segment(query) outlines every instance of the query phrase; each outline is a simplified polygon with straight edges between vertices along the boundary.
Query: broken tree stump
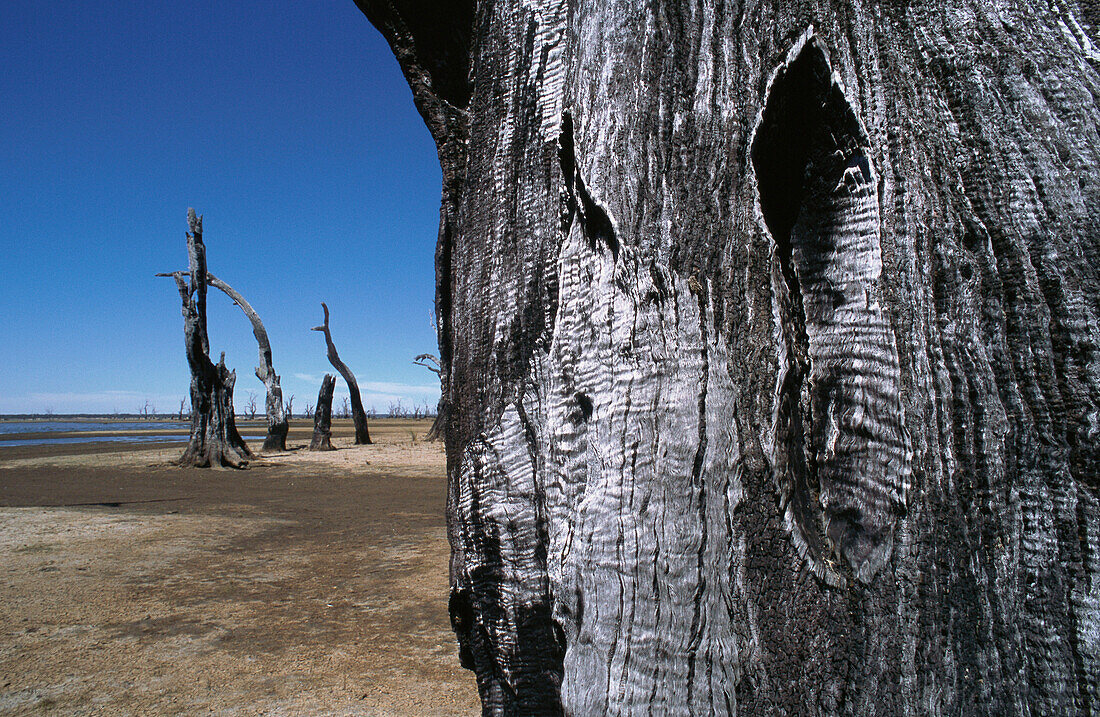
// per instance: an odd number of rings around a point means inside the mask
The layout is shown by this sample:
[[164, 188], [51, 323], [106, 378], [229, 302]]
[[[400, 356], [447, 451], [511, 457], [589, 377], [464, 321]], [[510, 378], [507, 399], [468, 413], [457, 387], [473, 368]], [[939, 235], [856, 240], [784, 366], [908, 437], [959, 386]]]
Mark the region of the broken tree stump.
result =
[[323, 378], [314, 412], [314, 430], [309, 451], [335, 450], [331, 443], [331, 407], [336, 378], [328, 373]]

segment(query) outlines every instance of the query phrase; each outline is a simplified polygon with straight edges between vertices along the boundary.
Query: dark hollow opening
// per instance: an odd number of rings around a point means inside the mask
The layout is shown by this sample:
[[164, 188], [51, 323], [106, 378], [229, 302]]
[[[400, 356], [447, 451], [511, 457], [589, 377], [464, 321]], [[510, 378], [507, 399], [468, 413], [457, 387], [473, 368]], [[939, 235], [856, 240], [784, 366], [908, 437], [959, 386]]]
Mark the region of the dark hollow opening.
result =
[[792, 265], [791, 233], [805, 204], [812, 194], [830, 192], [842, 178], [846, 169], [857, 168], [863, 181], [870, 181], [870, 165], [863, 151], [867, 140], [842, 90], [832, 82], [831, 71], [824, 49], [816, 38], [811, 38], [795, 58], [779, 70], [772, 84], [752, 146], [751, 157], [758, 186], [760, 205], [765, 223], [776, 244], [783, 271], [793, 293], [797, 293], [798, 280]]
[[574, 126], [571, 114], [566, 110], [562, 116], [562, 126], [559, 137], [558, 158], [566, 188], [570, 196], [569, 210], [563, 220], [563, 231], [567, 231], [569, 222], [575, 217], [580, 221], [581, 227], [591, 246], [595, 249], [598, 244], [604, 245], [610, 249], [615, 260], [619, 257], [620, 245], [610, 218], [602, 207], [596, 203], [587, 189], [577, 165], [575, 151]]

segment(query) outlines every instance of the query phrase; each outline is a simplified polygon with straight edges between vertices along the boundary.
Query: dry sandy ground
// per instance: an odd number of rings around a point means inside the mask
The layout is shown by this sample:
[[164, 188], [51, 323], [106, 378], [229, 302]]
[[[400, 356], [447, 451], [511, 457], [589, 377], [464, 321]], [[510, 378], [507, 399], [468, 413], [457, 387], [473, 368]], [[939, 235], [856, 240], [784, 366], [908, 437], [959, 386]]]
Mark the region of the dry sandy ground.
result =
[[[0, 447], [0, 715], [451, 715], [479, 713], [474, 677], [460, 667], [446, 612], [448, 551], [443, 517], [446, 491], [443, 448], [420, 441], [428, 422], [376, 421], [371, 428], [378, 445], [352, 447], [350, 426], [338, 427], [335, 453], [293, 451], [262, 459], [246, 472], [181, 469], [168, 465], [183, 449], [130, 444]], [[291, 447], [307, 443], [305, 426], [291, 432]]]

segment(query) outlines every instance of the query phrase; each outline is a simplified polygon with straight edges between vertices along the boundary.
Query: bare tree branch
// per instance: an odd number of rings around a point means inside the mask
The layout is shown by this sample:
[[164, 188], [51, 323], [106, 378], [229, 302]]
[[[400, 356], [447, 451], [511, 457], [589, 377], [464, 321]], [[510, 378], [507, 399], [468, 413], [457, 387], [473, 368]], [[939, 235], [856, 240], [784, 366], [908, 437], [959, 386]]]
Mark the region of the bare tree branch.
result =
[[[272, 352], [267, 332], [258, 314], [245, 298], [230, 285], [207, 271], [206, 276], [207, 283], [225, 293], [242, 311], [251, 323], [258, 346], [259, 364], [255, 370], [255, 375], [265, 385], [266, 391], [265, 411], [267, 418], [268, 428], [262, 450], [286, 450], [285, 442], [289, 427], [289, 415], [283, 404], [280, 377], [273, 371]], [[170, 273], [157, 273], [157, 277], [172, 277], [176, 279], [181, 295], [188, 290], [182, 279], [188, 272], [177, 271]]]
[[442, 370], [439, 359], [435, 356], [431, 354], [422, 354], [415, 357], [413, 363], [426, 368], [440, 376]]
[[447, 417], [448, 405], [445, 399], [444, 372], [439, 358], [432, 354], [425, 353], [415, 357], [413, 363], [426, 368], [435, 373], [440, 380], [441, 388], [441, 395], [437, 407], [436, 415], [432, 425], [425, 437], [429, 442], [441, 439], [444, 434]]
[[362, 403], [360, 392], [355, 376], [347, 366], [340, 358], [331, 337], [329, 326], [329, 311], [327, 305], [322, 301], [322, 306], [324, 313], [324, 325], [314, 327], [310, 330], [322, 332], [325, 337], [327, 348], [327, 356], [330, 362], [344, 378], [347, 384], [352, 404], [352, 413], [355, 425], [355, 444], [371, 444], [366, 416]]

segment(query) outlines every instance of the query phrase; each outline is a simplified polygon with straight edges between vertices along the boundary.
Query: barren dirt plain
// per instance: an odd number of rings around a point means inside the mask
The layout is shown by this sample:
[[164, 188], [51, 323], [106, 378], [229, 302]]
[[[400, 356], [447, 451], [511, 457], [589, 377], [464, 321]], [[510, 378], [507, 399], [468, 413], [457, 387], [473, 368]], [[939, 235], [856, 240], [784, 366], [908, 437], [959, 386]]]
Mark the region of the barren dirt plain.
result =
[[[170, 464], [182, 452], [182, 444], [86, 444], [0, 447], [0, 715], [460, 715], [480, 713], [473, 675], [459, 666], [455, 641], [447, 618], [446, 462], [441, 444], [422, 441], [430, 421], [378, 420], [370, 424], [375, 446], [353, 446], [350, 421], [335, 421], [333, 453], [305, 451], [312, 425], [295, 420], [286, 452], [264, 456], [245, 471], [181, 469]], [[244, 435], [262, 434], [264, 429], [245, 425]]]

